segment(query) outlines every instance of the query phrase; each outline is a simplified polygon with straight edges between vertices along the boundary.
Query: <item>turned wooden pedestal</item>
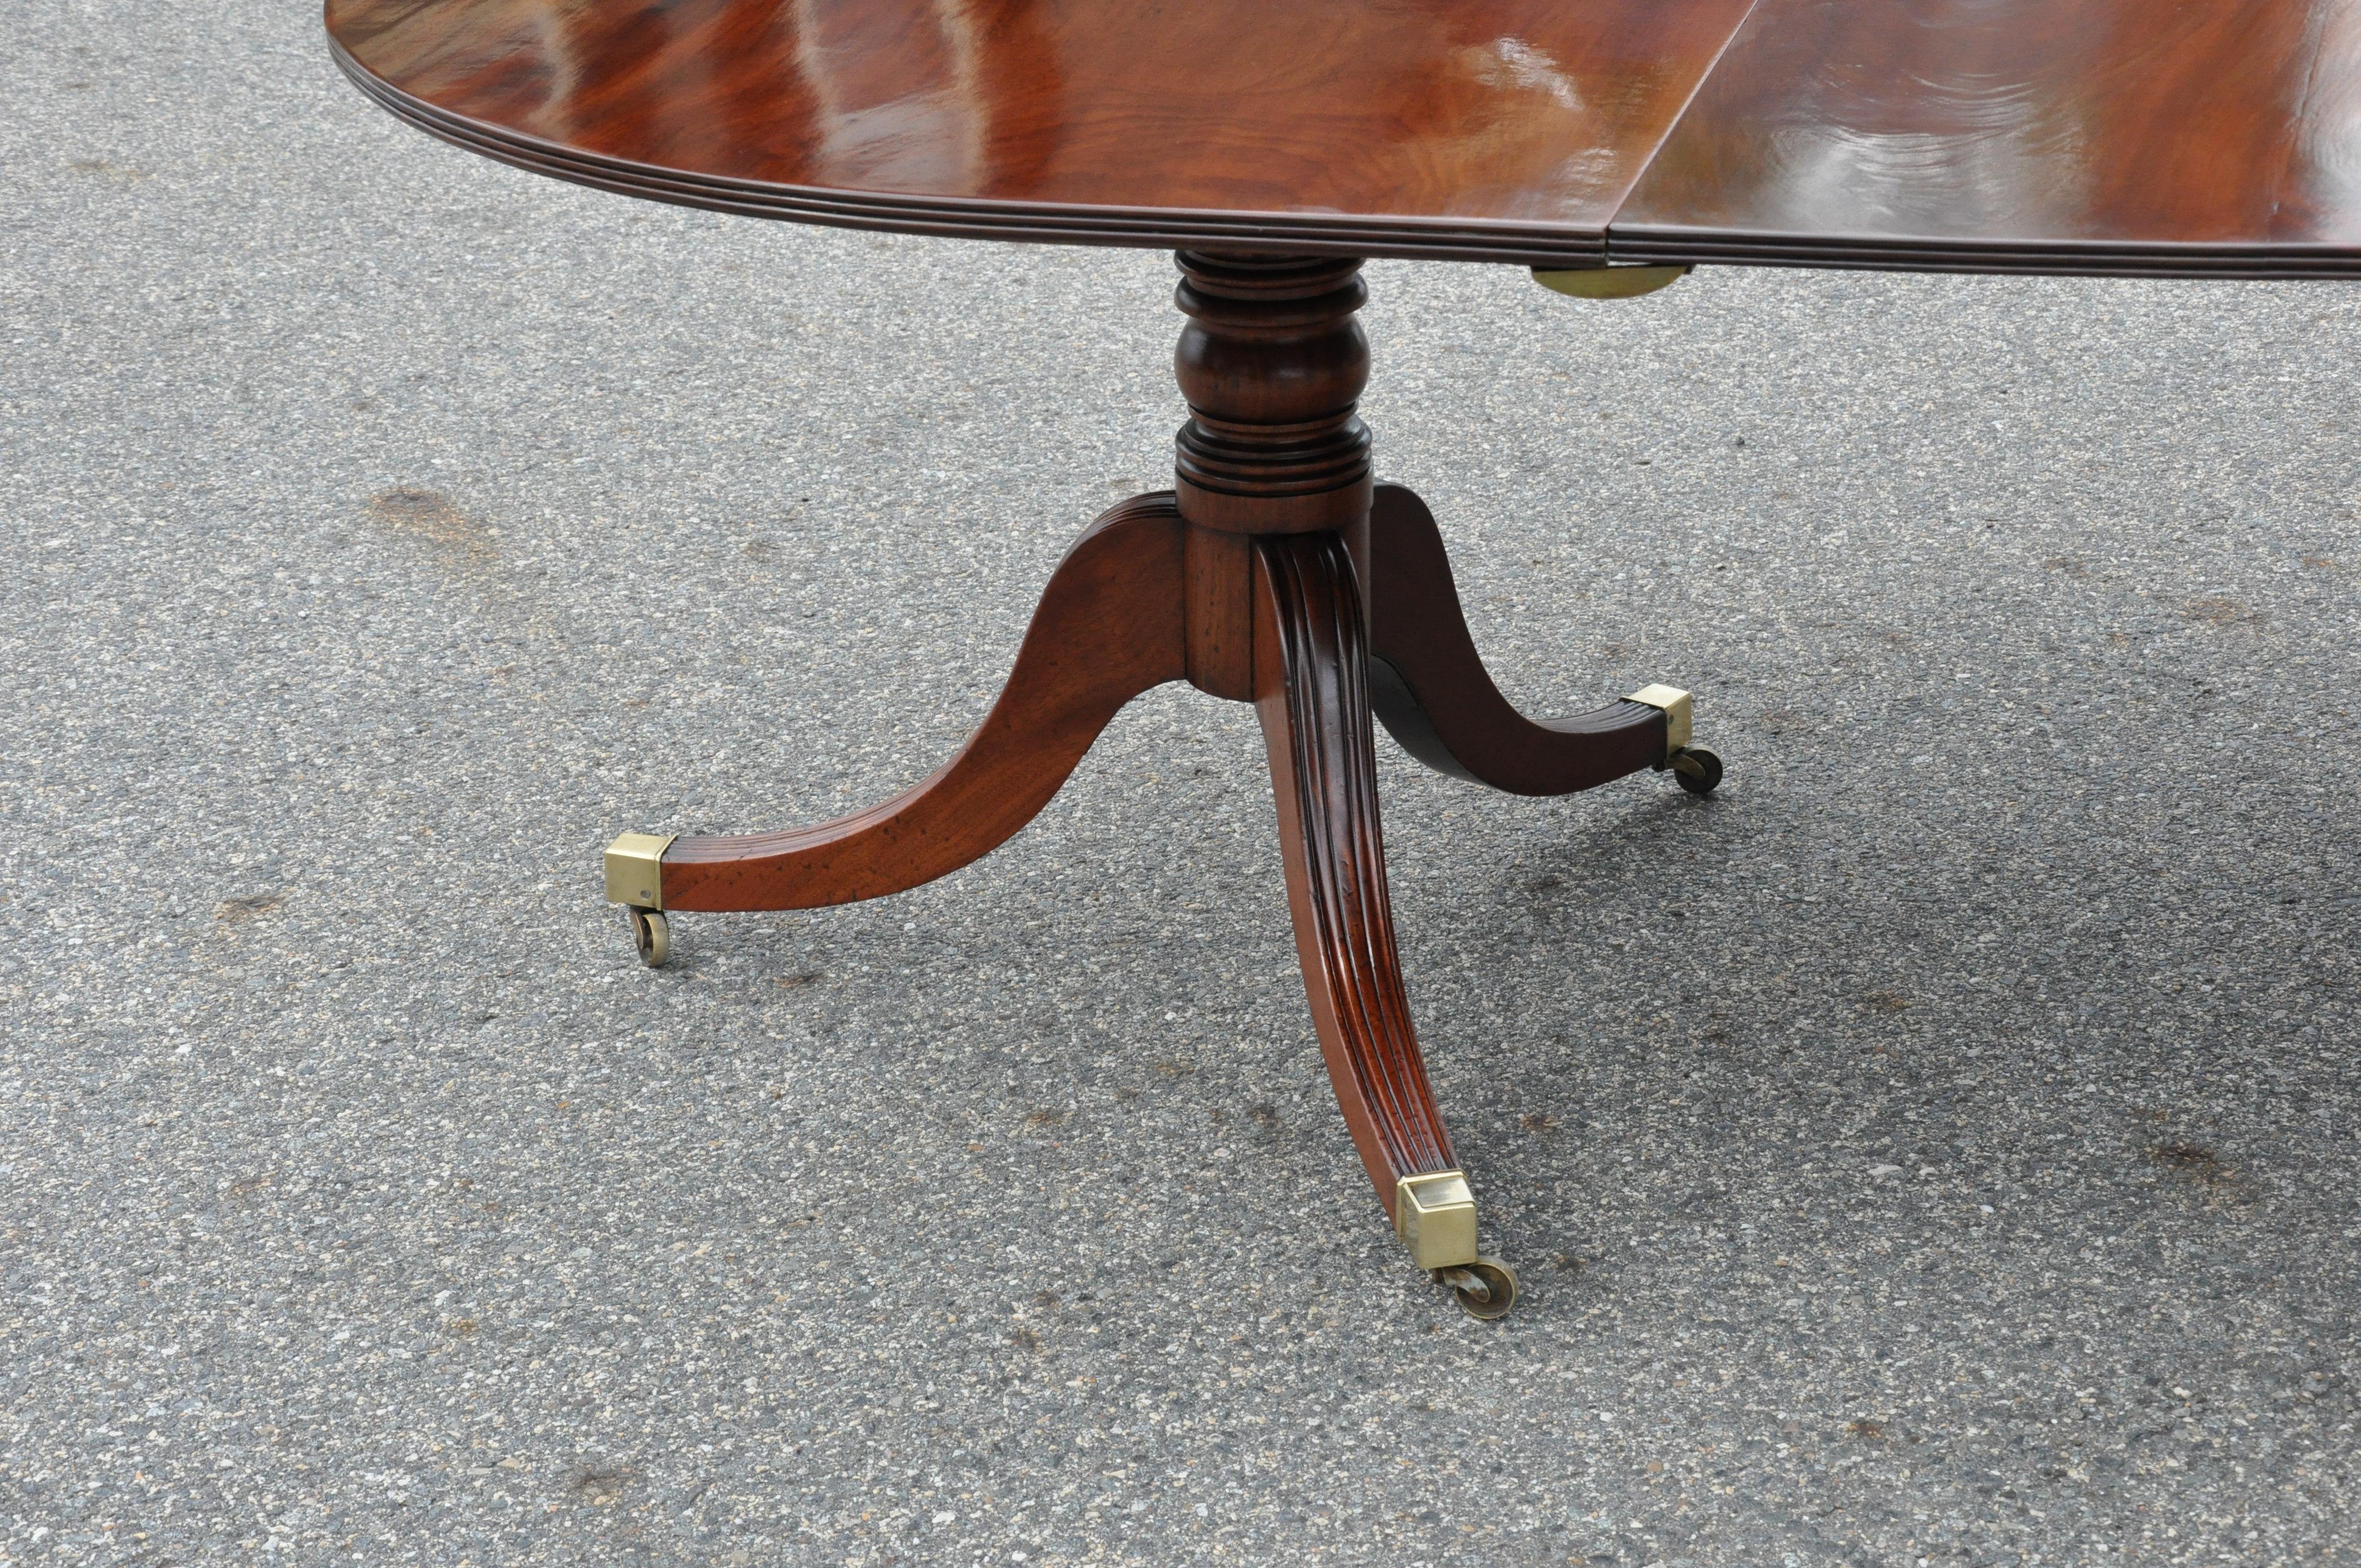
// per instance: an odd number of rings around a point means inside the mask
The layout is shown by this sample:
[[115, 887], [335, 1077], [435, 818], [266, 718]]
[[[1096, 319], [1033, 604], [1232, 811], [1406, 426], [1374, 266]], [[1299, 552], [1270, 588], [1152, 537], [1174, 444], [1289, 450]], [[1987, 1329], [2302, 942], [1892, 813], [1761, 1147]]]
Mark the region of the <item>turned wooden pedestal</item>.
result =
[[1004, 692], [965, 746], [928, 779], [877, 807], [816, 827], [742, 837], [625, 837], [608, 851], [609, 895], [631, 908], [643, 958], [660, 963], [669, 951], [668, 913], [813, 907], [886, 895], [947, 874], [1000, 845], [1043, 807], [1120, 707], [1153, 685], [1184, 679], [1213, 696], [1255, 703], [1267, 738], [1290, 904], [1313, 1018], [1336, 1095], [1371, 1180], [1412, 1256], [1480, 1316], [1499, 1316], [1514, 1300], [1514, 1274], [1478, 1249], [1475, 1201], [1426, 1077], [1397, 958], [1376, 791], [1373, 717], [1417, 758], [1453, 774], [1524, 795], [1568, 794], [1647, 768], [1670, 770], [1692, 794], [1708, 795], [1720, 775], [1717, 759], [1689, 745], [1686, 694], [1659, 686], [1568, 720], [1533, 722], [1513, 710], [1483, 671], [1458, 605], [1433, 518], [1411, 491], [1372, 482], [1369, 434], [1354, 411], [1369, 368], [1359, 261], [1180, 253], [1179, 378], [1191, 413], [1177, 437], [1177, 489], [1126, 500], [1088, 528], [1050, 577]]

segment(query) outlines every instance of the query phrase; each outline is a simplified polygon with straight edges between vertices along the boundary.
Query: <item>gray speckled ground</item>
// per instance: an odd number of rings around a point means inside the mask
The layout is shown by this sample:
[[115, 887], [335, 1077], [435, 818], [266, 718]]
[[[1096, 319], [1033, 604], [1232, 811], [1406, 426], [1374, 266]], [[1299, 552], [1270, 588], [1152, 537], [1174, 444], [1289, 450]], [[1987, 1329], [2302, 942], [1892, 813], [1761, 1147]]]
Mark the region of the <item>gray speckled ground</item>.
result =
[[1570, 709], [1657, 678], [1692, 686], [1730, 781], [1708, 806], [1647, 776], [1564, 802], [1488, 796], [1380, 750], [1406, 960], [1439, 1089], [1526, 1302], [1502, 1325], [1467, 1321], [1397, 1255], [1329, 1100], [1292, 967], [1257, 738], [1246, 711], [1170, 688], [1128, 710], [1033, 828], [945, 883], [873, 906], [682, 922], [676, 967], [642, 970], [598, 894], [598, 847], [616, 830], [785, 826], [873, 800], [930, 768], [983, 709], [1064, 542], [1113, 498], [1162, 483], [1174, 424], [1169, 258], [799, 231], [636, 204], [496, 168], [400, 127], [334, 76], [308, 5], [214, 0], [171, 14], [30, 0], [0, 37], [0, 266], [5, 1074], [0, 1183], [0, 1562], [36, 1563], [2263, 1563], [2359, 1562], [2356, 998], [2360, 293], [2349, 288], [1708, 273], [1649, 302], [1585, 307], [1498, 269], [1373, 265], [1378, 450], [1443, 516], [1482, 641], [1512, 695]]

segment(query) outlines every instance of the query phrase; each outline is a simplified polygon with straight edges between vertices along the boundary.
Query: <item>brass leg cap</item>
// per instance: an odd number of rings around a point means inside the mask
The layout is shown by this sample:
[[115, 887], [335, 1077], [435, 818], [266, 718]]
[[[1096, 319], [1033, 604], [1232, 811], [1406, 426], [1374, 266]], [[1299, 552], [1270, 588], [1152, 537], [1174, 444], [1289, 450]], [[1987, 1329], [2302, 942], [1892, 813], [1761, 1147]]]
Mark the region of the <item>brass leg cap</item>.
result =
[[1398, 1234], [1409, 1249], [1417, 1266], [1429, 1271], [1469, 1263], [1477, 1256], [1476, 1204], [1464, 1171], [1451, 1169], [1404, 1176], [1398, 1183], [1394, 1215]]
[[1658, 708], [1666, 715], [1666, 737], [1665, 758], [1667, 762], [1689, 745], [1693, 735], [1693, 697], [1687, 691], [1660, 684], [1647, 686], [1630, 695], [1626, 700]]
[[627, 833], [620, 836], [605, 850], [605, 892], [608, 901], [651, 910], [662, 909], [662, 860], [675, 836]]

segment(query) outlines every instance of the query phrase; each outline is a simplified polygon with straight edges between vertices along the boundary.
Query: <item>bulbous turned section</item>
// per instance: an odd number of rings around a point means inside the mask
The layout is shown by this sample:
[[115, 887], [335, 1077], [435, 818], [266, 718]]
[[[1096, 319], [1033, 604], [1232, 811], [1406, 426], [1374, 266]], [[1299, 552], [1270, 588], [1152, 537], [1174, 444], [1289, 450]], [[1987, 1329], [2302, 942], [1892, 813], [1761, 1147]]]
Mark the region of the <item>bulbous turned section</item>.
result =
[[1181, 251], [1176, 303], [1191, 318], [1176, 350], [1176, 375], [1192, 414], [1177, 437], [1177, 488], [1181, 516], [1201, 527], [1229, 532], [1276, 533], [1349, 529], [1367, 514], [1372, 496], [1369, 434], [1354, 411], [1370, 372], [1367, 338], [1354, 314], [1367, 299], [1357, 259], [1237, 256]]

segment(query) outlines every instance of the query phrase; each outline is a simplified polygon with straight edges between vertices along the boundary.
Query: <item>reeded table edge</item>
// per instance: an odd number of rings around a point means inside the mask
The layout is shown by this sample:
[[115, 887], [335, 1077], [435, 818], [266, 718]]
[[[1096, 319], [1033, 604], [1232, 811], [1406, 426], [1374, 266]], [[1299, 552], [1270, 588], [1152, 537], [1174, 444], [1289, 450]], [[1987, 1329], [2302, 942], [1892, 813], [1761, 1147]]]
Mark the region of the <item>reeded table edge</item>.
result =
[[2114, 241], [1915, 238], [1890, 235], [1728, 230], [1659, 225], [1620, 225], [1609, 222], [1608, 258], [1617, 263], [1736, 265], [1925, 272], [2145, 278], [2247, 280], [2361, 279], [2361, 247], [2329, 244], [2235, 244], [2189, 241]]
[[331, 34], [332, 58], [359, 89], [390, 113], [445, 141], [528, 170], [628, 195], [728, 213], [843, 227], [943, 236], [1144, 248], [1257, 251], [1389, 258], [1486, 261], [1544, 268], [1595, 267], [1608, 259], [1604, 231], [1564, 225], [1527, 225], [1499, 220], [1388, 217], [1305, 213], [1142, 209], [921, 195], [895, 195], [785, 185], [680, 170], [590, 153], [454, 113], [410, 94], [368, 70]]
[[701, 174], [594, 154], [459, 115], [406, 93], [367, 69], [331, 34], [332, 58], [361, 91], [398, 117], [449, 143], [527, 170], [630, 196], [739, 214], [857, 229], [954, 237], [1088, 246], [1251, 251], [1499, 263], [1549, 269], [1624, 264], [1734, 265], [1949, 273], [2241, 280], [2361, 279], [2361, 247], [2326, 244], [2233, 245], [2180, 241], [1981, 240], [1723, 229], [1667, 225], [1537, 225], [1498, 220], [1117, 207], [849, 192]]

